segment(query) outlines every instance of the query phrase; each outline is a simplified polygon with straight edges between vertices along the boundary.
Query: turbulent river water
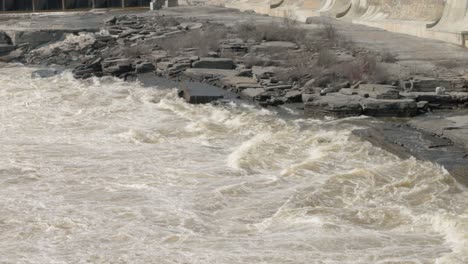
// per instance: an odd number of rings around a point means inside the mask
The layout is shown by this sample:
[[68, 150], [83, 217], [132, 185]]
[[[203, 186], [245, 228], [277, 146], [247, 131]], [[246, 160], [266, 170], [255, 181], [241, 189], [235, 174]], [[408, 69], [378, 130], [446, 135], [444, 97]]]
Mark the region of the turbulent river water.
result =
[[245, 103], [233, 103], [220, 106], [187, 104], [178, 98], [175, 90], [147, 88], [113, 79], [74, 80], [70, 72], [44, 79], [31, 79], [33, 69], [18, 65], [0, 65], [0, 263], [224, 263], [308, 263], [468, 263], [468, 189], [457, 184], [442, 167], [413, 159], [402, 160], [353, 136], [350, 132], [357, 127], [349, 122], [293, 118], [271, 110], [257, 108]]

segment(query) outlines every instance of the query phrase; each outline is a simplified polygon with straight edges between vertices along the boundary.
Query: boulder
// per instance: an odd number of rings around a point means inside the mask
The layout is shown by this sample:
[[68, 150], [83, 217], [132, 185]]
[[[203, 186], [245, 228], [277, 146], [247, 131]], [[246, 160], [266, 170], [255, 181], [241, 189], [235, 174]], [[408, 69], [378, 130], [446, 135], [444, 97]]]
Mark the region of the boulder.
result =
[[266, 92], [265, 89], [261, 88], [247, 88], [241, 91], [241, 97], [253, 100], [257, 100], [261, 99], [261, 96]]
[[326, 116], [341, 118], [353, 116], [358, 116], [362, 114], [362, 108], [359, 101], [360, 101], [361, 97], [357, 96], [348, 96], [337, 93], [333, 94], [327, 94], [326, 96], [314, 95], [310, 98], [308, 98], [309, 102], [305, 103], [304, 109], [304, 113], [306, 117], [322, 118]]
[[418, 114], [418, 108], [417, 104], [414, 100], [410, 99], [384, 100], [380, 100], [371, 98], [367, 98], [360, 101], [361, 106], [363, 110], [363, 114], [368, 116], [379, 117], [409, 117], [414, 116]]
[[111, 59], [106, 59], [102, 61], [101, 66], [102, 64], [102, 73], [106, 75], [119, 76], [125, 73], [127, 73], [133, 71], [133, 68], [131, 63], [129, 59], [121, 58], [109, 58]]
[[99, 77], [103, 75], [102, 72], [102, 68], [101, 61], [102, 63], [102, 58], [97, 58], [85, 64], [81, 65], [77, 67], [72, 71], [75, 78], [80, 79], [84, 79], [89, 78], [93, 76], [97, 76]]
[[200, 60], [199, 61], [195, 61], [192, 65], [193, 68], [201, 68], [220, 69], [227, 69], [227, 70], [236, 68], [235, 67], [235, 65], [232, 59], [226, 58], [217, 58], [203, 57], [205, 58], [200, 58]]
[[302, 102], [302, 91], [296, 90], [291, 90], [287, 92], [286, 93], [284, 97], [285, 101], [289, 103], [298, 103]]
[[31, 77], [34, 78], [48, 78], [56, 75], [61, 73], [63, 71], [61, 71], [57, 69], [40, 69], [35, 71], [34, 70], [31, 74]]
[[155, 66], [151, 63], [146, 61], [144, 61], [137, 63], [135, 66], [135, 72], [138, 73], [143, 73], [150, 72], [155, 70]]
[[193, 104], [202, 104], [207, 103], [218, 100], [223, 99], [226, 92], [219, 88], [205, 83], [195, 82], [183, 82], [180, 88], [181, 92], [180, 94], [188, 103]]
[[258, 82], [252, 78], [248, 77], [234, 76], [227, 76], [225, 77], [220, 79], [221, 82], [224, 86], [229, 87], [235, 88], [239, 91], [248, 88], [262, 88], [261, 84], [256, 83]]

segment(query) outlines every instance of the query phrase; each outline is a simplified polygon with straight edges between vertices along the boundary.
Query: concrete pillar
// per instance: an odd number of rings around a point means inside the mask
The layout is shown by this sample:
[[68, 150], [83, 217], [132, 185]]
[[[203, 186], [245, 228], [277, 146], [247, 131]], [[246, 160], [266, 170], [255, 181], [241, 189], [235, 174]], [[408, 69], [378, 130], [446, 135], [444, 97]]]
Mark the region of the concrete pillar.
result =
[[5, 12], [6, 11], [6, 7], [5, 2], [7, 0], [2, 0], [2, 11]]
[[65, 0], [62, 0], [61, 4], [62, 2], [62, 10], [65, 10]]
[[35, 0], [32, 0], [32, 12], [35, 12]]
[[125, 0], [121, 0], [122, 9], [123, 8], [125, 8]]

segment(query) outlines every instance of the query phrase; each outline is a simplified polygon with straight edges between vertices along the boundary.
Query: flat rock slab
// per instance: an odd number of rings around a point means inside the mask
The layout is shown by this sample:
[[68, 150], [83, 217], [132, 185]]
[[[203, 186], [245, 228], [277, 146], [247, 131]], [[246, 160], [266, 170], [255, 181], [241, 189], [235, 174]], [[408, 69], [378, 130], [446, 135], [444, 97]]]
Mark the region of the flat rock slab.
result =
[[259, 99], [266, 91], [265, 89], [261, 88], [247, 88], [241, 91], [241, 97], [248, 99], [254, 100], [255, 99]]
[[443, 94], [438, 94], [434, 92], [410, 92], [406, 93], [401, 93], [402, 97], [411, 98], [417, 101], [426, 101], [432, 104], [438, 104], [443, 106], [446, 105], [460, 105], [464, 104], [468, 102], [468, 92], [450, 92]]
[[363, 110], [363, 114], [368, 116], [379, 117], [409, 117], [414, 116], [418, 114], [418, 108], [417, 104], [414, 100], [410, 99], [384, 100], [382, 100], [367, 98], [360, 100], [360, 104]]
[[235, 76], [227, 76], [225, 77], [220, 79], [221, 82], [224, 86], [236, 88], [236, 89], [241, 90], [248, 88], [262, 88], [262, 86], [254, 79], [249, 77]]
[[316, 95], [309, 99], [310, 101], [306, 103], [304, 109], [304, 113], [306, 117], [322, 118], [326, 116], [329, 116], [341, 118], [355, 116], [360, 116], [362, 113], [362, 108], [360, 104], [361, 97], [357, 96], [350, 96], [338, 94], [328, 94], [330, 95], [322, 96]]
[[452, 116], [436, 116], [428, 117], [426, 116], [418, 119], [412, 120], [408, 123], [412, 126], [416, 128], [439, 136], [447, 138], [454, 142], [463, 146], [468, 150], [468, 114], [464, 115]]
[[194, 79], [201, 80], [209, 78], [224, 77], [231, 77], [236, 76], [240, 74], [240, 72], [236, 70], [224, 70], [216, 69], [196, 68], [190, 68], [186, 70], [185, 69], [184, 75]]
[[468, 92], [468, 81], [463, 78], [434, 78], [419, 76], [417, 76], [414, 80], [404, 81], [400, 84], [404, 90], [414, 92], [434, 92], [437, 87], [443, 87], [449, 92]]
[[465, 148], [455, 144], [451, 141], [423, 131], [412, 128], [408, 125], [385, 123], [380, 123], [370, 128], [356, 130], [352, 132], [361, 138], [370, 142], [374, 145], [390, 152], [401, 158], [406, 159], [412, 156], [420, 160], [424, 160], [434, 162], [442, 166], [458, 181], [463, 185], [468, 186], [468, 153]]
[[272, 49], [285, 50], [290, 50], [299, 49], [298, 45], [292, 42], [282, 41], [267, 41], [267, 42], [260, 43], [262, 44], [252, 46], [251, 49], [252, 52], [271, 51]]
[[378, 117], [407, 117], [416, 115], [418, 112], [418, 107], [415, 101], [411, 99], [381, 100], [382, 99], [365, 98], [358, 95], [347, 95], [340, 93], [333, 93], [323, 96], [315, 95], [310, 97], [305, 105], [305, 109], [304, 113], [306, 117], [312, 117], [321, 118], [325, 116], [330, 116], [340, 118], [363, 115]]
[[181, 95], [188, 103], [193, 104], [200, 104], [209, 103], [218, 100], [223, 99], [227, 92], [219, 88], [208, 84], [197, 82], [184, 82], [180, 84], [179, 89], [181, 91]]
[[195, 62], [192, 64], [193, 68], [202, 68], [217, 69], [221, 69], [230, 70], [235, 68], [235, 65], [232, 59], [226, 58], [221, 58], [203, 57], [205, 58], [200, 58], [200, 60]]

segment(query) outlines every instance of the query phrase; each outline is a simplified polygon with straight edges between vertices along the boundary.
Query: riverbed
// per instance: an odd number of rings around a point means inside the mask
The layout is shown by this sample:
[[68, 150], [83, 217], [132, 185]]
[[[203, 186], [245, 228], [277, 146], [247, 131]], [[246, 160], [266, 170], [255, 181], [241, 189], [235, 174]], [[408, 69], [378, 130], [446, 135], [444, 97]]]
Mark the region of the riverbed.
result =
[[468, 263], [468, 190], [457, 183], [445, 169], [437, 165], [412, 159], [404, 160], [357, 138], [350, 132], [360, 127], [347, 121], [304, 119], [292, 109], [265, 109], [243, 102], [236, 102], [219, 105], [189, 105], [179, 98], [175, 89], [146, 88], [112, 78], [75, 80], [69, 71], [50, 78], [31, 79], [33, 69], [19, 65], [0, 65], [0, 223], [0, 263], [7, 263], [308, 263]]

